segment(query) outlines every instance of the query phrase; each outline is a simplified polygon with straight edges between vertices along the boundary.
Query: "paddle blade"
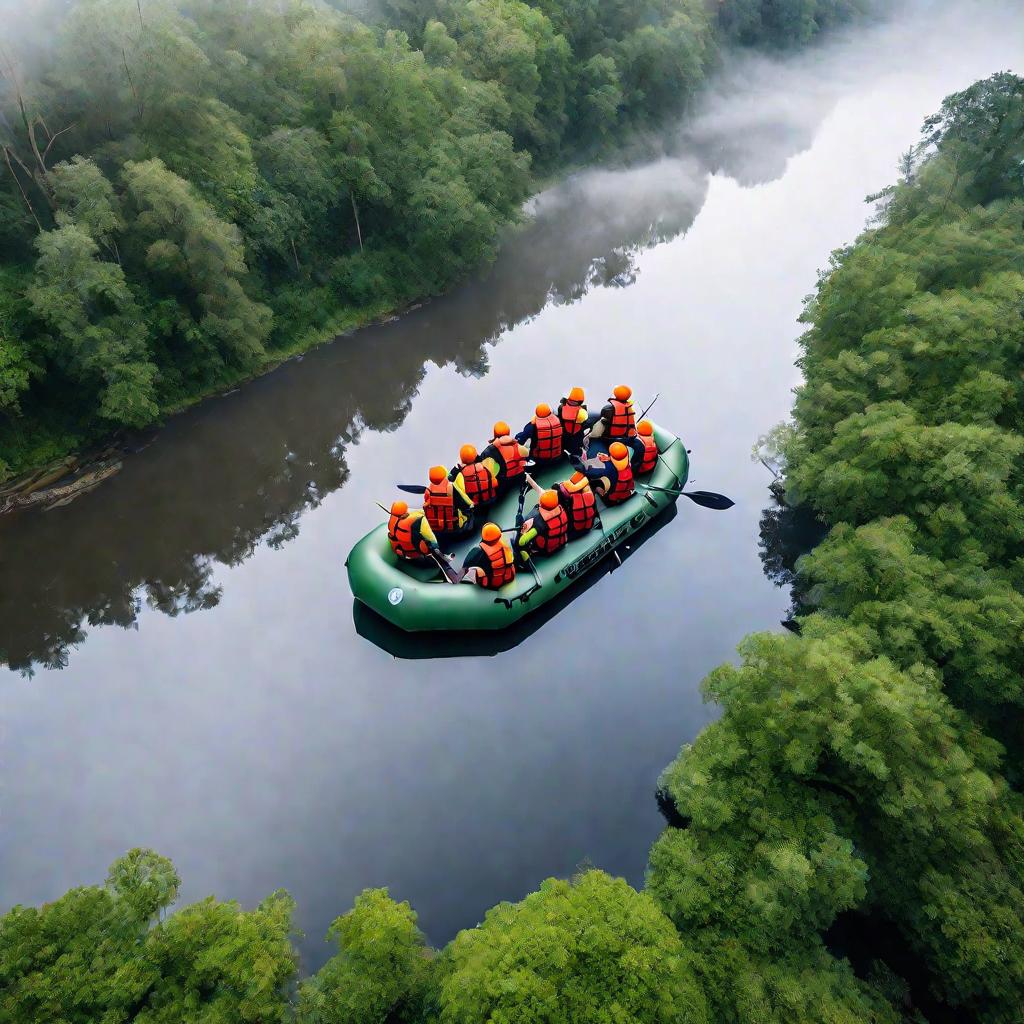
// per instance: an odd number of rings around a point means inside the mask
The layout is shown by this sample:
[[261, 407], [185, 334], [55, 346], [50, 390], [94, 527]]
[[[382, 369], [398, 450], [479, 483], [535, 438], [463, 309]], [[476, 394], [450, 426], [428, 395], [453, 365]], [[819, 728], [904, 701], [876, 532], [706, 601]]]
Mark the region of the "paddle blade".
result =
[[422, 496], [426, 489], [424, 485], [396, 484], [397, 489], [412, 494]]
[[693, 492], [682, 492], [682, 496], [687, 497], [696, 504], [710, 509], [722, 511], [732, 508], [736, 503], [724, 495], [713, 492], [701, 491], [695, 491]]

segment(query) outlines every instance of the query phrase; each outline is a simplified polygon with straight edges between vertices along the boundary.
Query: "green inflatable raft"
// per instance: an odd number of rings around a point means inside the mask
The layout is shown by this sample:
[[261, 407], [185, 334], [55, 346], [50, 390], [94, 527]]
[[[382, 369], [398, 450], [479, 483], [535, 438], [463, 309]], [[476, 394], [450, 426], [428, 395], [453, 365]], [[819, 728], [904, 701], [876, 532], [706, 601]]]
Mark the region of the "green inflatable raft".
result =
[[[525, 567], [520, 568], [515, 580], [496, 591], [464, 584], [454, 585], [446, 581], [436, 567], [410, 565], [396, 558], [388, 541], [386, 524], [379, 525], [356, 544], [345, 561], [353, 596], [395, 626], [410, 632], [500, 630], [510, 626], [565, 592], [678, 499], [690, 473], [687, 451], [678, 437], [656, 426], [654, 433], [661, 457], [653, 472], [638, 482], [662, 490], [647, 490], [639, 486], [635, 496], [618, 506], [607, 506], [598, 500], [603, 529], [597, 526], [584, 537], [570, 542], [555, 555], [534, 558], [538, 578]], [[508, 528], [515, 524], [519, 493], [509, 493], [480, 515], [477, 527], [489, 520]], [[566, 460], [531, 472], [539, 484], [549, 487], [572, 472]], [[464, 540], [445, 542], [442, 546], [454, 555], [458, 567], [467, 552], [478, 540], [479, 528]], [[534, 503], [528, 493], [527, 513]]]

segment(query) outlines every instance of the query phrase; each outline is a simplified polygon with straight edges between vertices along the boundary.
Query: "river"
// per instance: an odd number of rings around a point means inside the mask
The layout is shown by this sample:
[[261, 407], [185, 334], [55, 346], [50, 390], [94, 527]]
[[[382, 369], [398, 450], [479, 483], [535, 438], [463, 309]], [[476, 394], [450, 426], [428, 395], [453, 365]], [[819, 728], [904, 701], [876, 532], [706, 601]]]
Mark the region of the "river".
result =
[[[65, 508], [0, 523], [0, 657], [11, 666], [1, 683], [0, 908], [53, 899], [71, 886], [102, 880], [107, 864], [130, 846], [149, 845], [175, 860], [187, 901], [212, 893], [250, 905], [280, 886], [295, 895], [304, 965], [315, 968], [329, 952], [322, 935], [362, 887], [384, 885], [414, 906], [431, 941], [441, 944], [500, 899], [519, 899], [543, 880], [589, 862], [641, 885], [648, 846], [662, 825], [653, 794], [659, 772], [716, 712], [700, 700], [699, 682], [751, 630], [778, 629], [790, 602], [763, 565], [760, 538], [769, 477], [749, 456], [754, 439], [788, 414], [802, 302], [833, 249], [854, 238], [871, 213], [863, 198], [894, 180], [898, 158], [947, 93], [1012, 64], [1021, 55], [1021, 14], [965, 2], [950, 10], [926, 3], [911, 17], [841, 37], [787, 61], [734, 57], [683, 126], [665, 137], [665, 157], [629, 170], [582, 173], [540, 196], [491, 269], [444, 298], [318, 349], [261, 379], [176, 417], [108, 483]], [[685, 438], [696, 487], [729, 493], [737, 507], [720, 515], [683, 503], [676, 517], [556, 616], [521, 634], [464, 650], [357, 628], [342, 564], [351, 545], [380, 520], [374, 501], [393, 501], [395, 480], [420, 480], [427, 465], [452, 461], [463, 441], [482, 442], [495, 418], [524, 423], [534, 404], [582, 384], [595, 405], [624, 380], [643, 405], [660, 392], [655, 418]]]

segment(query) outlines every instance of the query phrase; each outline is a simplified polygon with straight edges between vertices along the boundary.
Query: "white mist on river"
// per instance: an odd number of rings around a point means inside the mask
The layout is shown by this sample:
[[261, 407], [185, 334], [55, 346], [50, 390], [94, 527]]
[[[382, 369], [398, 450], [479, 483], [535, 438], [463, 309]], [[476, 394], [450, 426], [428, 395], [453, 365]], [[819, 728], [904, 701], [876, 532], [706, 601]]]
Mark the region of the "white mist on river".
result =
[[[174, 421], [108, 485], [64, 509], [6, 524], [0, 539], [0, 650], [18, 670], [3, 678], [0, 907], [51, 900], [72, 885], [100, 881], [109, 862], [134, 844], [152, 846], [176, 861], [186, 901], [211, 893], [250, 905], [279, 886], [294, 893], [310, 967], [328, 955], [320, 937], [363, 886], [382, 885], [413, 904], [435, 943], [476, 922], [496, 900], [520, 898], [548, 875], [567, 875], [584, 859], [639, 884], [660, 821], [653, 795], [659, 771], [715, 712], [700, 701], [699, 680], [751, 630], [778, 629], [789, 599], [763, 572], [758, 538], [769, 478], [748, 456], [754, 439], [788, 414], [802, 302], [833, 249], [853, 239], [873, 211], [862, 200], [893, 181], [899, 157], [946, 94], [1021, 61], [1024, 15], [994, 4], [921, 5], [914, 17], [852, 34], [785, 62], [738, 58], [654, 163], [624, 171], [583, 173], [531, 203], [534, 220], [511, 238], [493, 271], [400, 320], [345, 338]], [[595, 405], [619, 381], [629, 381], [642, 404], [661, 392], [655, 416], [691, 446], [694, 484], [732, 495], [738, 507], [721, 516], [688, 505], [626, 561], [512, 649], [483, 656], [394, 659], [395, 638], [358, 636], [342, 565], [350, 546], [379, 520], [374, 501], [391, 501], [395, 481], [420, 479], [426, 465], [451, 461], [463, 441], [481, 442], [494, 418], [525, 423], [534, 404], [582, 383]], [[398, 654], [457, 654], [427, 645]]]

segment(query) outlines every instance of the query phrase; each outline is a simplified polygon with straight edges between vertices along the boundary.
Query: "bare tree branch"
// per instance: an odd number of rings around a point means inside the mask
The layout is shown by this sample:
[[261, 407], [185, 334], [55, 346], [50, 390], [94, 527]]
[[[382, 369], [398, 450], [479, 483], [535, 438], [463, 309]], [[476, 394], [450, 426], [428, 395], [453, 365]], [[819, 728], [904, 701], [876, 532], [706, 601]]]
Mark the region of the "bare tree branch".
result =
[[139, 117], [141, 118], [144, 112], [143, 105], [140, 99], [130, 72], [124, 48], [122, 48], [122, 52], [123, 64], [127, 79], [137, 106]]
[[[59, 136], [69, 131], [75, 127], [77, 123], [72, 123], [51, 136], [46, 148], [43, 153], [43, 160], [47, 157], [53, 144]], [[42, 119], [40, 118], [40, 122], [42, 123]]]
[[42, 232], [42, 226], [38, 218], [27, 194], [11, 163], [10, 156], [10, 152], [5, 145], [3, 149], [5, 160], [8, 168], [17, 185], [25, 204], [32, 216], [36, 224], [39, 231]]

